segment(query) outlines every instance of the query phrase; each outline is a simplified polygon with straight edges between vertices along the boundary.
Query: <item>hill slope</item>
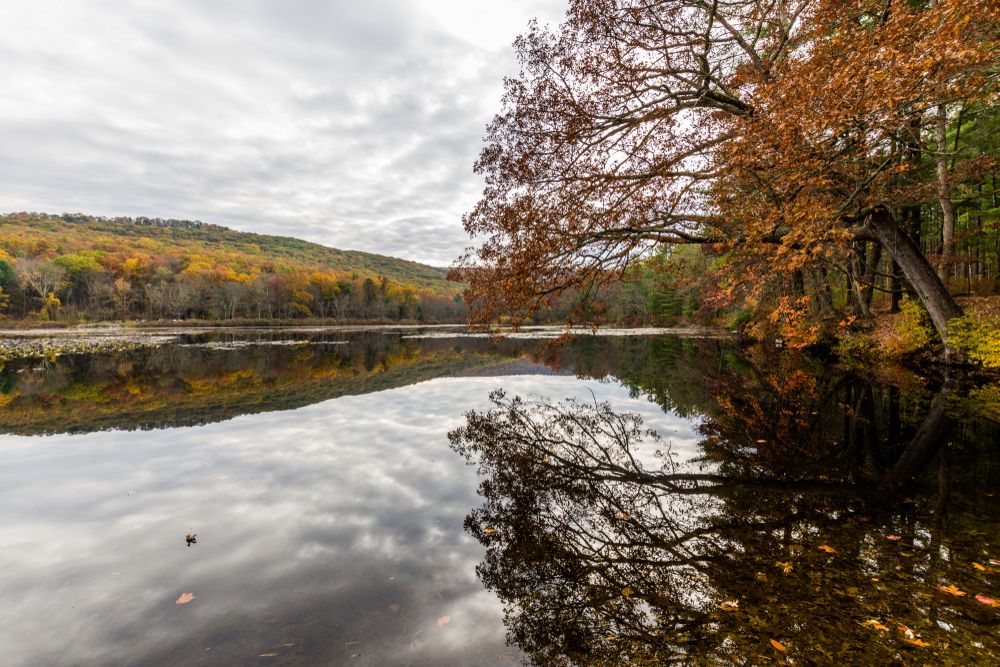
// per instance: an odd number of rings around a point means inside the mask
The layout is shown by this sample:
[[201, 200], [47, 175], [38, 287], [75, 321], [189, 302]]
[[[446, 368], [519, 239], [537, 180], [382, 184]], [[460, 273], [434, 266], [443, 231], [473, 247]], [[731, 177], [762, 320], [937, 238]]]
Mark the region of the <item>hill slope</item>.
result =
[[460, 318], [455, 297], [460, 287], [445, 280], [446, 271], [414, 262], [365, 252], [336, 249], [294, 238], [243, 232], [196, 221], [131, 218], [108, 219], [76, 214], [13, 213], [0, 216], [0, 263], [0, 286], [10, 298], [8, 314], [17, 317], [33, 316], [50, 319], [84, 316], [88, 319], [139, 317], [198, 317], [207, 318], [312, 316], [393, 319], [426, 316], [431, 308], [435, 319]]

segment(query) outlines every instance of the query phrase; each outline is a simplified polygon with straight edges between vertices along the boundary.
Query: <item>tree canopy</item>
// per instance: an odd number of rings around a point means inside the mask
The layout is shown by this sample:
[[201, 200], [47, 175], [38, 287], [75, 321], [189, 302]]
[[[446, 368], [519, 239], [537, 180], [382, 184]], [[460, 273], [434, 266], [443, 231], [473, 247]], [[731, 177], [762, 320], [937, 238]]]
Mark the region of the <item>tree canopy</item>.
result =
[[[521, 319], [543, 305], [548, 296], [574, 285], [613, 280], [634, 262], [666, 244], [702, 244], [705, 253], [720, 259], [712, 281], [719, 300], [765, 304], [775, 319], [800, 322], [802, 313], [839, 316], [825, 295], [833, 278], [847, 274], [855, 316], [864, 316], [883, 264], [895, 263], [898, 275], [926, 307], [941, 337], [947, 339], [947, 322], [961, 312], [919, 242], [919, 208], [924, 202], [951, 201], [958, 183], [992, 172], [996, 155], [985, 152], [956, 160], [946, 145], [959, 115], [975, 108], [981, 117], [995, 113], [1000, 5], [989, 0], [916, 2], [884, 0], [571, 0], [565, 21], [556, 31], [534, 25], [514, 43], [523, 69], [519, 77], [507, 79], [502, 111], [488, 127], [487, 143], [475, 168], [487, 179], [482, 199], [464, 219], [465, 229], [482, 244], [461, 259], [453, 274], [469, 281], [468, 299], [476, 323], [485, 324], [505, 314]], [[925, 155], [953, 158], [934, 172], [920, 167]], [[943, 116], [945, 139], [935, 144], [933, 135]], [[944, 229], [943, 247], [955, 247]]]

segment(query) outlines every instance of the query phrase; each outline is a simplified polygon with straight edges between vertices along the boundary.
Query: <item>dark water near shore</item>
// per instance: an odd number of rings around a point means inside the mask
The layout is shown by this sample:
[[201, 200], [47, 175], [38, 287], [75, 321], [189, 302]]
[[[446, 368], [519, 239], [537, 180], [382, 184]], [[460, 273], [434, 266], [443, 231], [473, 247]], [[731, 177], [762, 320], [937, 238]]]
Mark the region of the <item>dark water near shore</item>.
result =
[[1000, 464], [1000, 386], [896, 369], [850, 368], [787, 351], [739, 348], [726, 339], [647, 335], [489, 340], [441, 331], [194, 333], [157, 348], [7, 362], [0, 376], [0, 662], [13, 665], [294, 665], [691, 664], [998, 664], [1000, 657]]

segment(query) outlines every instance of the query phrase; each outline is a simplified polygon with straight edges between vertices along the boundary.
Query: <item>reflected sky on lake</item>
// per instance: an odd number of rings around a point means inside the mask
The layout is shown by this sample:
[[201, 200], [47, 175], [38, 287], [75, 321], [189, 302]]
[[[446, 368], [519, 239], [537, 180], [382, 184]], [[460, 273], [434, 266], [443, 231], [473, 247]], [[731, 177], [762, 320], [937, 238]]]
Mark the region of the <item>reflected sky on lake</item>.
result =
[[[465, 410], [488, 408], [488, 392], [501, 386], [512, 394], [611, 401], [616, 409], [639, 411], [681, 459], [692, 457], [698, 439], [691, 422], [671, 415], [615, 383], [556, 376], [443, 378], [381, 392], [338, 398], [295, 410], [250, 415], [201, 427], [38, 437], [0, 436], [0, 532], [6, 548], [0, 553], [0, 637], [8, 664], [310, 664], [318, 662], [365, 664], [517, 664], [522, 656], [505, 645], [500, 604], [479, 582], [474, 571], [484, 549], [461, 529], [465, 516], [477, 502], [475, 470], [449, 448], [446, 433], [462, 423]], [[188, 591], [196, 597], [181, 607], [174, 600]], [[184, 535], [197, 532], [197, 544], [187, 548]]]

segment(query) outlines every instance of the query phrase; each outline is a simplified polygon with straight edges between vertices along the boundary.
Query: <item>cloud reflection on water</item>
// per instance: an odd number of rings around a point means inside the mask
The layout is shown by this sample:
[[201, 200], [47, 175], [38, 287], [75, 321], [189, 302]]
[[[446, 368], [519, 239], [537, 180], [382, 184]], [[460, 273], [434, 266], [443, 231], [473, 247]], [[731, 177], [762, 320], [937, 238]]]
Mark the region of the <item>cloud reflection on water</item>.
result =
[[[477, 501], [475, 471], [447, 447], [446, 432], [460, 424], [465, 410], [486, 408], [488, 392], [502, 386], [510, 393], [611, 400], [617, 409], [638, 411], [684, 460], [694, 454], [697, 438], [689, 422], [667, 414], [613, 382], [582, 381], [565, 375], [440, 379], [383, 392], [340, 398], [290, 411], [259, 414], [195, 428], [50, 436], [44, 438], [0, 437], [5, 472], [0, 497], [0, 530], [7, 548], [0, 555], [2, 639], [14, 664], [215, 664], [256, 660], [261, 653], [277, 652], [286, 663], [339, 662], [355, 657], [356, 664], [474, 664], [520, 660], [515, 649], [505, 648], [501, 609], [474, 574], [483, 548], [462, 531], [463, 519]], [[181, 608], [173, 602], [184, 591], [198, 596]], [[199, 544], [186, 548], [183, 537], [197, 531]], [[439, 627], [435, 620], [446, 614], [452, 621]]]

